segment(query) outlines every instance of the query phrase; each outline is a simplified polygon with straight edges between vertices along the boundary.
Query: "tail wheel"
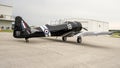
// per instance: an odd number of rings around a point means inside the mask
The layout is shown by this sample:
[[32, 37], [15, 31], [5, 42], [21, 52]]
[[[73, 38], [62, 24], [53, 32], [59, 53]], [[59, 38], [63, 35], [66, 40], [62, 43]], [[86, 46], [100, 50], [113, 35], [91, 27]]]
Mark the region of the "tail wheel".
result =
[[81, 43], [82, 41], [82, 40], [81, 36], [78, 36], [77, 39], [77, 43]]
[[29, 42], [28, 38], [25, 38], [25, 41], [28, 42]]
[[63, 42], [64, 41], [67, 41], [67, 37], [62, 37]]

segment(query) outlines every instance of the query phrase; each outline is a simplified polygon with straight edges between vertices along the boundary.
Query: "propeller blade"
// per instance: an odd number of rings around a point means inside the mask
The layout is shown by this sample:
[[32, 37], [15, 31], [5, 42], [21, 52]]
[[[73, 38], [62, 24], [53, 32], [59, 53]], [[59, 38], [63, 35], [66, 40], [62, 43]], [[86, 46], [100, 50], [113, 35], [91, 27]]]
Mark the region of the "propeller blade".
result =
[[82, 28], [87, 31], [88, 31], [88, 29], [83, 27]]

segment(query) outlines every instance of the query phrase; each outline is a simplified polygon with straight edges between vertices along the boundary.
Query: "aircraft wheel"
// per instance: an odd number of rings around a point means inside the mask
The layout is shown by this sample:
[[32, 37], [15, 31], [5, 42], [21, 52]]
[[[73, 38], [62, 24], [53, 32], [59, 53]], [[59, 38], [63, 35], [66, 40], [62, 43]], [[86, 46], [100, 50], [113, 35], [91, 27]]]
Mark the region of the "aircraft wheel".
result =
[[82, 41], [82, 40], [81, 36], [78, 36], [77, 39], [77, 43], [81, 43]]
[[25, 41], [28, 42], [29, 42], [28, 38], [25, 38]]
[[63, 42], [64, 41], [67, 41], [67, 37], [62, 37]]

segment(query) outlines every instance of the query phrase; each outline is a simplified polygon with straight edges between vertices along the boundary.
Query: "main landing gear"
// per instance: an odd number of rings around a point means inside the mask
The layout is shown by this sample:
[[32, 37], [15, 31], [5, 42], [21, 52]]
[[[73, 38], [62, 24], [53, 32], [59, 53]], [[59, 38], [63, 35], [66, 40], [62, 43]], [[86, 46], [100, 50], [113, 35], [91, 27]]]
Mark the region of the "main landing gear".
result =
[[77, 43], [81, 43], [82, 41], [82, 40], [81, 36], [78, 36], [77, 39]]
[[62, 39], [64, 42], [67, 41], [67, 37], [62, 37]]
[[[81, 36], [78, 36], [77, 39], [77, 43], [81, 43], [82, 41], [82, 40]], [[62, 39], [64, 42], [67, 41], [67, 37], [62, 37]]]

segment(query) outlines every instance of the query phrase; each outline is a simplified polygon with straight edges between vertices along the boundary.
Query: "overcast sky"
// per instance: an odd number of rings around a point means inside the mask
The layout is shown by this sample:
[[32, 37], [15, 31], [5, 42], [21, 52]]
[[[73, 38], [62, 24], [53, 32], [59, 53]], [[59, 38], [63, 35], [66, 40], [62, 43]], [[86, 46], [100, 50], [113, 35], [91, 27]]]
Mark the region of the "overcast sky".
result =
[[82, 18], [93, 19], [103, 21], [109, 22], [110, 26], [110, 30], [112, 28], [116, 29], [120, 29], [120, 0], [0, 0], [0, 2], [6, 3], [12, 5], [13, 7], [13, 15], [16, 16], [22, 16], [25, 20], [27, 22], [31, 25], [42, 25], [50, 22], [50, 20], [58, 19], [63, 18]]

